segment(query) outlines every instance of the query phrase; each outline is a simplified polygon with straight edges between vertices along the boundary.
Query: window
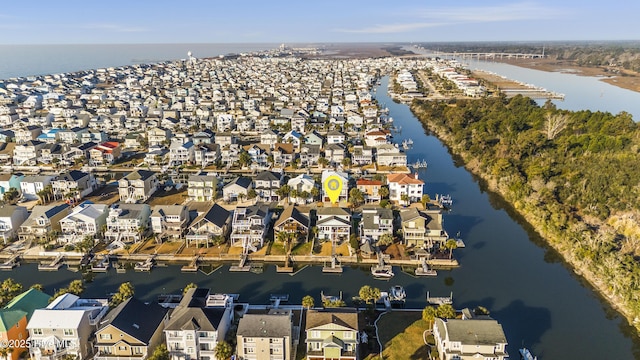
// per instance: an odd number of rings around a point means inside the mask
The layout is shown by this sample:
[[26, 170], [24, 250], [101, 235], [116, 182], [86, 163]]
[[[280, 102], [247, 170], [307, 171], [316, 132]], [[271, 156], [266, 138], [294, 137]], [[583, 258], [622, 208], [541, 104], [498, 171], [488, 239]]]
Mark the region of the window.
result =
[[245, 353], [250, 354], [256, 353], [255, 352], [255, 348], [253, 347], [245, 347]]
[[72, 329], [63, 329], [63, 334], [66, 336], [73, 336], [74, 334], [74, 330]]
[[193, 334], [187, 334], [186, 337], [187, 340], [193, 340]]
[[43, 333], [42, 329], [32, 329], [32, 334], [35, 335], [42, 335]]
[[349, 331], [345, 331], [343, 334], [344, 339], [353, 339], [353, 332]]
[[187, 349], [187, 353], [191, 354], [195, 353], [194, 348], [192, 347], [188, 347]]
[[111, 334], [106, 333], [102, 333], [99, 335], [99, 339], [102, 340], [111, 340], [112, 338]]
[[255, 338], [247, 337], [245, 339], [244, 337], [244, 342], [247, 343], [253, 343], [255, 342]]
[[119, 346], [118, 349], [120, 351], [126, 351], [127, 349], [127, 347], [125, 346]]

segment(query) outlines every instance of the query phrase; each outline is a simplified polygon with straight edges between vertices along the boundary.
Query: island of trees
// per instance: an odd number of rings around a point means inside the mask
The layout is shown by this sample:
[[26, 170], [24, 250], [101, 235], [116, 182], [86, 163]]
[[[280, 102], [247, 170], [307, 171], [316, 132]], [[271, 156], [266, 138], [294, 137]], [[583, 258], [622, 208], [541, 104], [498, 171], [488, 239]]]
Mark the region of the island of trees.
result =
[[554, 248], [559, 252], [570, 265], [626, 316], [636, 328], [640, 329], [640, 241], [640, 203], [640, 131], [630, 115], [624, 112], [616, 115], [600, 112], [559, 110], [549, 102], [540, 107], [531, 99], [518, 96], [510, 99], [503, 97], [482, 100], [414, 101], [411, 109], [427, 129], [435, 133], [449, 148], [451, 152], [461, 157], [469, 170], [484, 180], [488, 188], [502, 197]]

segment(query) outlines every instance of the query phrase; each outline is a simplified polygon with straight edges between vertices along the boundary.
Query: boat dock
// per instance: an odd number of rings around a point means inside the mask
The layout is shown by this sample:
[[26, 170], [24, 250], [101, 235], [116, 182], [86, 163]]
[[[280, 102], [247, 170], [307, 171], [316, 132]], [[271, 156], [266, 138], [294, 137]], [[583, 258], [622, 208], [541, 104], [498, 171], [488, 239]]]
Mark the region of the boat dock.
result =
[[197, 272], [199, 268], [199, 256], [195, 256], [188, 265], [185, 265], [181, 267], [181, 271], [184, 272]]
[[332, 256], [330, 265], [328, 267], [326, 263], [325, 264], [322, 269], [323, 274], [324, 273], [343, 273], [343, 268], [341, 264], [339, 264], [339, 262], [336, 256]]
[[270, 294], [270, 301], [273, 306], [273, 307], [278, 308], [281, 303], [285, 303], [289, 301], [289, 294]]
[[415, 275], [418, 276], [437, 276], [437, 271], [429, 267], [428, 262], [427, 264], [426, 258], [422, 257], [421, 260], [421, 267], [418, 267], [415, 271]]
[[104, 255], [100, 260], [94, 260], [91, 264], [91, 271], [94, 272], [107, 272], [110, 267], [110, 260], [108, 255]]
[[55, 271], [59, 270], [62, 265], [63, 265], [64, 255], [60, 254], [54, 260], [49, 263], [40, 263], [38, 266], [38, 270], [43, 271]]
[[251, 266], [247, 265], [247, 261], [248, 257], [245, 253], [241, 258], [239, 264], [240, 265], [236, 265], [230, 266], [229, 271], [232, 272], [248, 272], [251, 270]]
[[147, 272], [151, 271], [155, 263], [155, 255], [151, 255], [143, 262], [139, 262], [135, 264], [134, 269], [136, 271], [143, 271]]
[[20, 255], [16, 254], [4, 262], [0, 264], [0, 270], [11, 270], [16, 267], [20, 265], [19, 261]]
[[426, 299], [429, 304], [435, 305], [452, 304], [453, 301], [452, 292], [449, 297], [431, 297], [429, 291], [427, 291], [426, 295]]

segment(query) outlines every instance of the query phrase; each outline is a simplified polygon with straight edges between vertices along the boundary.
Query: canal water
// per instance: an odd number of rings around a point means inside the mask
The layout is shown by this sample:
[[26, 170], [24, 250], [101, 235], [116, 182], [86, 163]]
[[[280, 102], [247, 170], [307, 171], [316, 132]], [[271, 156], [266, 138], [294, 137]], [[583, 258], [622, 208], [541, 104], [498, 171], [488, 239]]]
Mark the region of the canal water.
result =
[[[364, 284], [375, 286], [384, 291], [396, 284], [404, 286], [408, 297], [406, 306], [420, 308], [425, 307], [425, 292], [429, 291], [435, 296], [453, 295], [455, 308], [485, 306], [503, 326], [509, 343], [508, 350], [514, 360], [518, 358], [517, 349], [523, 345], [529, 347], [540, 359], [632, 359], [640, 354], [640, 347], [625, 320], [612, 311], [596, 294], [559, 261], [558, 256], [542, 244], [499, 199], [486, 192], [484, 187], [454, 159], [438, 139], [426, 133], [406, 105], [394, 103], [386, 94], [388, 79], [384, 78], [376, 94], [377, 100], [388, 107], [396, 125], [402, 127], [401, 133], [394, 136], [397, 143], [406, 138], [412, 138], [415, 147], [407, 151], [410, 162], [425, 159], [429, 168], [418, 170], [420, 177], [426, 181], [426, 192], [433, 197], [437, 194], [450, 194], [453, 199], [453, 210], [445, 216], [445, 228], [451, 234], [460, 233], [468, 247], [454, 251], [462, 266], [450, 271], [440, 270], [436, 278], [415, 278], [395, 268], [396, 276], [390, 281], [373, 280], [367, 268], [347, 268], [342, 275], [323, 275], [319, 266], [306, 267], [293, 275], [275, 273], [275, 266], [266, 266], [263, 273], [230, 273], [226, 265], [208, 274], [202, 273], [182, 274], [179, 266], [157, 267], [150, 273], [129, 272], [120, 275], [113, 270], [105, 274], [99, 274], [87, 285], [84, 297], [102, 297], [115, 291], [120, 283], [130, 281], [135, 287], [136, 297], [152, 302], [158, 294], [180, 292], [185, 285], [192, 282], [216, 292], [239, 293], [241, 301], [265, 304], [272, 293], [288, 293], [292, 303], [299, 303], [303, 295], [311, 294], [320, 303], [320, 293], [342, 296], [348, 302]], [[57, 272], [48, 273], [38, 272], [35, 264], [24, 264], [12, 271], [0, 273], [0, 279], [11, 277], [26, 286], [40, 282], [49, 293], [67, 285], [71, 280], [81, 278], [81, 274], [64, 268]]]

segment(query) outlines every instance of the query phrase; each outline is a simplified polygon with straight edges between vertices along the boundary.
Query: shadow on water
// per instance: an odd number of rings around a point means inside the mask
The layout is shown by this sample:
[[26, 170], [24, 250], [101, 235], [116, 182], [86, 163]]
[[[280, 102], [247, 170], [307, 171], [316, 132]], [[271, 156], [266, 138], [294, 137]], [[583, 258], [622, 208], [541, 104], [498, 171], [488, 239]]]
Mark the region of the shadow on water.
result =
[[[545, 332], [551, 329], [551, 313], [548, 309], [540, 307], [533, 307], [525, 305], [523, 301], [518, 299], [513, 301], [506, 307], [495, 311], [491, 311], [491, 316], [496, 319], [517, 319], [522, 324], [526, 324], [526, 331], [519, 331], [524, 328], [521, 326], [511, 326], [512, 321], [503, 321], [503, 328], [505, 333], [510, 335], [509, 337], [515, 339], [521, 339], [522, 344], [514, 343], [508, 345], [510, 353], [516, 355], [519, 347], [523, 344], [529, 347], [534, 347], [542, 342], [542, 338]], [[544, 354], [535, 354], [541, 357]], [[488, 306], [487, 309], [492, 310]]]

